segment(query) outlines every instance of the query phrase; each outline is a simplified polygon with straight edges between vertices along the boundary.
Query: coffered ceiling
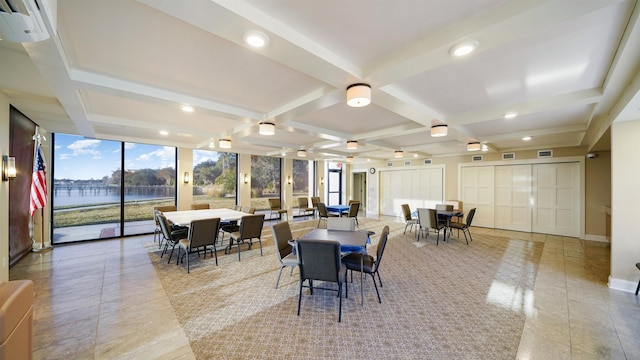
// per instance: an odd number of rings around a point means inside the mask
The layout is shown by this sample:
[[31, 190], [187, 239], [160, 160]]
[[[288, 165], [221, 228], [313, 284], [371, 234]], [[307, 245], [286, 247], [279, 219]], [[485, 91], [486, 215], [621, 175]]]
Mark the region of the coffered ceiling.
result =
[[[218, 139], [231, 138], [233, 152], [297, 157], [297, 149], [306, 149], [310, 159], [342, 159], [352, 154], [356, 161], [392, 159], [395, 150], [404, 150], [404, 157], [433, 157], [466, 153], [467, 142], [482, 142], [490, 152], [581, 146], [587, 151], [608, 149], [608, 128], [613, 121], [640, 120], [640, 4], [630, 0], [405, 0], [401, 1], [341, 0], [310, 1], [286, 0], [113, 0], [107, 1], [53, 0], [44, 3], [45, 19], [53, 33], [49, 40], [19, 44], [0, 41], [0, 88], [17, 108], [49, 131], [76, 134], [94, 138], [207, 149], [212, 141], [218, 151]], [[357, 82], [371, 85], [371, 104], [357, 109], [346, 105], [346, 87]], [[268, 46], [254, 49], [244, 42], [244, 35], [253, 29], [268, 35]], [[476, 51], [458, 59], [449, 54], [453, 45], [472, 40], [478, 44]], [[277, 131], [272, 137], [258, 134], [258, 124], [262, 121], [274, 122]], [[448, 136], [430, 137], [432, 124], [448, 124]], [[358, 140], [356, 151], [346, 148], [346, 140]], [[190, 114], [180, 110], [185, 103], [195, 108]], [[513, 119], [503, 118], [509, 111], [519, 114]]]

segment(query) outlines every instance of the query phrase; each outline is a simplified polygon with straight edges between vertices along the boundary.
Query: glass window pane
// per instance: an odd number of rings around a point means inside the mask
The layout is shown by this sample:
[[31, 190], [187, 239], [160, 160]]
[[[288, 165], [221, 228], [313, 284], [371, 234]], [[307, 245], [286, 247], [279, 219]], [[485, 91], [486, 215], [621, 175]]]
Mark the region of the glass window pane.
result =
[[309, 165], [310, 161], [306, 160], [301, 160], [293, 159], [293, 198], [302, 197], [309, 197]]
[[281, 177], [281, 159], [274, 157], [251, 155], [251, 206], [258, 210], [270, 210], [268, 198], [281, 198], [280, 189]]
[[124, 234], [129, 235], [154, 232], [155, 224], [153, 218], [153, 206], [175, 205], [176, 175], [176, 148], [172, 147], [131, 143], [124, 143], [125, 152], [124, 191], [124, 219], [125, 223]]
[[237, 154], [233, 153], [211, 151], [207, 150], [193, 150], [193, 203], [208, 203], [211, 208], [230, 208], [236, 205], [237, 193]]
[[121, 142], [87, 139], [80, 136], [63, 134], [53, 134], [53, 170], [52, 199], [53, 213], [52, 218], [53, 226], [52, 244], [113, 237], [120, 236], [121, 200], [120, 166], [121, 162]]

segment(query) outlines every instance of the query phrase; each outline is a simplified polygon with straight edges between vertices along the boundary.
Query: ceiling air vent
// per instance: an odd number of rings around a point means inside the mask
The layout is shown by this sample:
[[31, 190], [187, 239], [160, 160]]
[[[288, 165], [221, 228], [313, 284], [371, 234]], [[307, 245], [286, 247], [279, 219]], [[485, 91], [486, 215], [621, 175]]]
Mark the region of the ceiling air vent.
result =
[[512, 152], [508, 153], [502, 153], [502, 160], [514, 160], [515, 158], [515, 152]]
[[404, 164], [404, 166], [411, 166], [412, 164], [412, 162], [410, 161], [405, 161]]
[[473, 155], [472, 158], [472, 162], [478, 162], [483, 161], [483, 155]]
[[538, 158], [546, 158], [553, 157], [553, 150], [539, 150], [538, 153]]
[[432, 159], [424, 159], [424, 165], [428, 165], [432, 164]]

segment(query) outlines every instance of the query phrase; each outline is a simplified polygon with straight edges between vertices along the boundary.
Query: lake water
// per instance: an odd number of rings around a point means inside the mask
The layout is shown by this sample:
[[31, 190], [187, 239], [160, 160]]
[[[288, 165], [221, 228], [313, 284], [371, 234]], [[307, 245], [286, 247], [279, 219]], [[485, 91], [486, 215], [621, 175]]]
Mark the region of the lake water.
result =
[[[102, 203], [120, 203], [120, 194], [91, 194], [81, 195], [76, 191], [72, 191], [69, 193], [66, 191], [60, 191], [53, 195], [53, 203], [54, 207]], [[171, 198], [164, 195], [125, 195], [125, 201], [148, 200], [154, 199]]]

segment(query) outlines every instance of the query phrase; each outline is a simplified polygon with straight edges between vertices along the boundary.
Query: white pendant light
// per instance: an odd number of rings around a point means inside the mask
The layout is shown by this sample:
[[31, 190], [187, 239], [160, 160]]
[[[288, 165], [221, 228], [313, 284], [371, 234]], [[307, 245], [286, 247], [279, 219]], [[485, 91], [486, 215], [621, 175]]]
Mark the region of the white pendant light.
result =
[[302, 149], [299, 149], [297, 152], [298, 157], [306, 157], [307, 153], [306, 150]]
[[275, 133], [275, 124], [270, 122], [261, 122], [259, 125], [259, 134], [268, 136], [276, 134]]
[[353, 84], [347, 87], [347, 104], [352, 107], [362, 107], [370, 104], [371, 100], [371, 87], [367, 84], [360, 83], [356, 84]]
[[440, 124], [436, 125], [431, 126], [431, 136], [434, 137], [442, 137], [447, 135], [448, 131], [448, 126], [445, 124]]
[[346, 148], [349, 150], [356, 150], [358, 147], [358, 142], [354, 140], [348, 140], [346, 144]]
[[228, 148], [231, 148], [231, 140], [229, 139], [219, 139], [219, 147], [224, 149]]
[[477, 151], [481, 150], [481, 143], [479, 142], [469, 142], [467, 145], [467, 150], [470, 151]]
[[402, 158], [404, 154], [402, 150], [396, 150], [394, 153], [394, 157], [397, 158]]

